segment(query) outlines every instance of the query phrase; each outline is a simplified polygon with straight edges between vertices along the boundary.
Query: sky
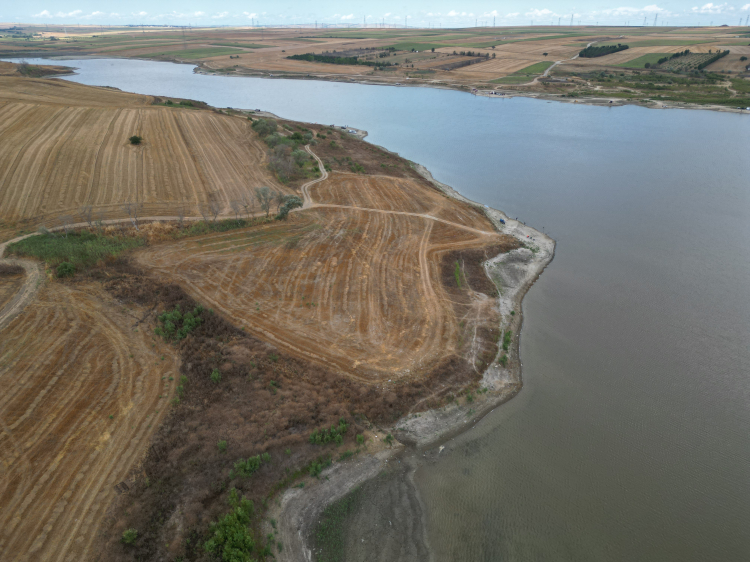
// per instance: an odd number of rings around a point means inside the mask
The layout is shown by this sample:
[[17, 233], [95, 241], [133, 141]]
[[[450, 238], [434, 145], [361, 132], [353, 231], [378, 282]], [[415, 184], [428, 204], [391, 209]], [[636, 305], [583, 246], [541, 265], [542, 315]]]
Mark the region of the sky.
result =
[[624, 3], [620, 0], [540, 0], [534, 3], [505, 0], [501, 2], [490, 0], [383, 0], [366, 2], [361, 0], [276, 0], [254, 1], [220, 0], [28, 0], [20, 2], [0, 1], [0, 22], [75, 24], [218, 25], [248, 25], [329, 24], [360, 26], [365, 22], [371, 27], [381, 24], [422, 27], [470, 27], [476, 25], [536, 25], [563, 24], [577, 23], [593, 25], [643, 25], [644, 19], [652, 26], [656, 15], [658, 25], [737, 25], [741, 18], [743, 26], [750, 11], [750, 1], [706, 3], [689, 0], [664, 0], [651, 4]]

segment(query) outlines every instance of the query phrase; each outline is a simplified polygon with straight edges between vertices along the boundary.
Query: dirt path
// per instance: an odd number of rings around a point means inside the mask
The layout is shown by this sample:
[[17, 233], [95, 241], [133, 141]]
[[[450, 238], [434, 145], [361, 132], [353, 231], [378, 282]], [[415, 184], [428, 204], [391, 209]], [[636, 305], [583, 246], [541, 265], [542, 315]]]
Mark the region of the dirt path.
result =
[[41, 264], [31, 260], [17, 259], [3, 259], [5, 249], [8, 244], [19, 241], [33, 235], [33, 234], [18, 237], [10, 241], [0, 244], [0, 264], [13, 265], [24, 267], [25, 273], [25, 277], [23, 285], [13, 298], [0, 310], [0, 331], [14, 318], [21, 313], [27, 304], [32, 300], [43, 280]]
[[328, 174], [323, 163], [319, 157], [311, 150], [309, 145], [305, 145], [305, 150], [316, 159], [321, 173], [321, 177], [317, 179], [304, 184], [301, 188], [304, 200], [303, 209], [310, 208], [313, 204], [309, 191], [310, 186], [323, 181], [328, 178]]

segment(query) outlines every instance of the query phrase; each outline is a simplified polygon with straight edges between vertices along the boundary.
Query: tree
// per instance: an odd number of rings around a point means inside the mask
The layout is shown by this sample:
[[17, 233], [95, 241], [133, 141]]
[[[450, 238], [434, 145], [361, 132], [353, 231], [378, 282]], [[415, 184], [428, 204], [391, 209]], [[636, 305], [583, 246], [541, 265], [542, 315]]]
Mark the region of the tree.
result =
[[435, 53], [433, 52], [435, 52], [435, 48], [433, 48], [435, 47], [431, 48], [431, 52]]
[[142, 204], [139, 202], [131, 203], [133, 202], [123, 205], [123, 209], [128, 215], [133, 225], [138, 232], [139, 230], [139, 216], [142, 209]]
[[216, 222], [217, 217], [221, 210], [221, 205], [216, 199], [211, 199], [208, 204], [208, 209], [210, 213], [213, 218], [213, 222]]
[[129, 137], [129, 142], [133, 145], [137, 145], [141, 144], [142, 140], [143, 140], [142, 137], [136, 135]]
[[255, 195], [261, 209], [266, 212], [266, 217], [268, 217], [273, 197], [270, 188], [266, 186], [262, 186], [255, 189]]
[[246, 217], [250, 218], [249, 217], [250, 211], [253, 207], [253, 199], [252, 195], [248, 192], [242, 192], [240, 200], [242, 205], [245, 211]]
[[277, 131], [277, 122], [272, 119], [259, 119], [253, 123], [251, 127], [262, 137], [265, 137]]
[[86, 206], [81, 207], [79, 213], [80, 217], [83, 221], [88, 223], [89, 227], [93, 227], [93, 206], [89, 205], [84, 205]]
[[274, 191], [273, 196], [273, 200], [276, 204], [277, 208], [277, 213], [278, 213], [280, 209], [282, 204], [286, 201], [286, 196], [283, 192], [279, 191]]
[[69, 215], [64, 215], [60, 217], [60, 218], [65, 234], [65, 236], [67, 239], [69, 231], [72, 229], [73, 220], [71, 216]]
[[184, 201], [183, 199], [177, 208], [177, 212], [178, 222], [180, 229], [182, 229], [186, 212], [186, 207]]
[[543, 52], [543, 56], [546, 56], [544, 57], [548, 56], [548, 54], [546, 51], [544, 54]]
[[230, 206], [233, 211], [234, 212], [237, 223], [239, 224], [239, 214], [241, 213], [242, 205], [240, 201], [236, 200], [232, 200], [231, 202], [230, 200]]

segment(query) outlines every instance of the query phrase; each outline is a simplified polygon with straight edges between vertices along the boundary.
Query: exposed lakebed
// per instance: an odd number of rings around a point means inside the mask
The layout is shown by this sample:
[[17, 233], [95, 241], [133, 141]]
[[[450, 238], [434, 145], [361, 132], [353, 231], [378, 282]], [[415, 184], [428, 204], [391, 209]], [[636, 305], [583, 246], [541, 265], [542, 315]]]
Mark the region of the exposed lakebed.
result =
[[[518, 396], [448, 443], [442, 452], [427, 451], [411, 477], [395, 469], [398, 482], [416, 485], [421, 508], [394, 483], [376, 504], [361, 502], [385, 515], [397, 510], [404, 519], [423, 512], [426, 540], [436, 560], [595, 560], [737, 560], [750, 558], [750, 367], [750, 159], [750, 116], [695, 110], [652, 110], [634, 106], [606, 108], [523, 99], [487, 99], [453, 91], [356, 85], [343, 83], [206, 76], [194, 74], [191, 66], [128, 60], [62, 61], [81, 70], [71, 80], [141, 93], [197, 99], [218, 107], [259, 108], [292, 119], [352, 126], [369, 131], [368, 139], [428, 167], [436, 178], [474, 200], [502, 210], [552, 235], [558, 242], [555, 260], [524, 299], [524, 326], [521, 341], [524, 388]], [[426, 556], [419, 545], [400, 550], [371, 528], [362, 536], [372, 545], [387, 544], [389, 560], [414, 560]], [[364, 531], [368, 517], [355, 516], [351, 532]], [[404, 533], [405, 526], [390, 525], [380, 533]]]

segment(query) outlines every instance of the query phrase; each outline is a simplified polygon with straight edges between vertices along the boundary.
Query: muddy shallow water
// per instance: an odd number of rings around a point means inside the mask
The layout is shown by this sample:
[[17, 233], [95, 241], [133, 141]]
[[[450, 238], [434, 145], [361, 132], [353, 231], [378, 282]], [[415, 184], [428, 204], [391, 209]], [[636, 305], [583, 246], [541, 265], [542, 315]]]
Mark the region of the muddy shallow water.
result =
[[190, 66], [134, 61], [78, 61], [78, 82], [119, 87], [125, 90], [198, 99], [220, 107], [260, 108], [297, 120], [342, 124], [369, 130], [369, 139], [428, 167], [436, 177], [472, 199], [503, 210], [552, 235], [558, 242], [555, 260], [525, 298], [521, 352], [525, 389], [466, 433], [447, 443], [444, 451], [430, 461], [417, 452], [413, 476], [402, 468], [366, 486], [361, 511], [350, 520], [349, 560], [427, 560], [426, 544], [437, 561], [632, 561], [750, 560], [750, 300], [748, 290], [750, 271], [750, 116], [702, 111], [591, 107], [526, 99], [486, 99], [452, 91], [314, 82], [196, 76]]

